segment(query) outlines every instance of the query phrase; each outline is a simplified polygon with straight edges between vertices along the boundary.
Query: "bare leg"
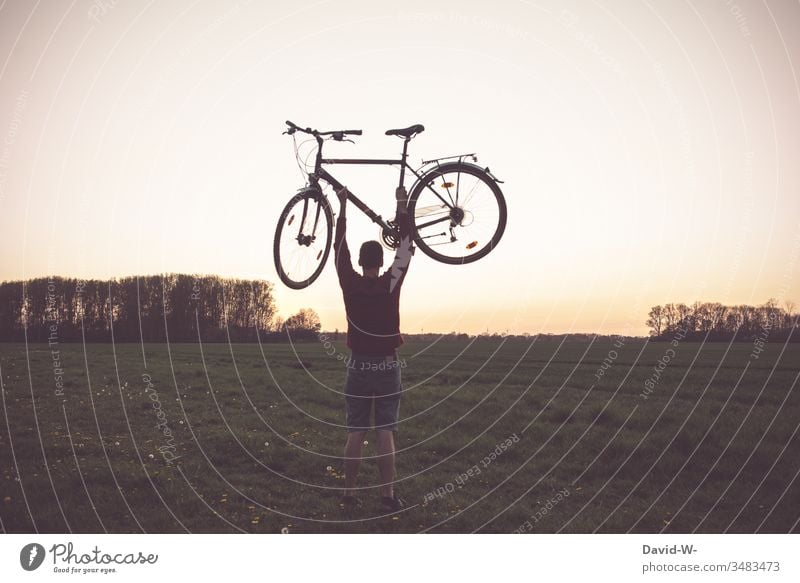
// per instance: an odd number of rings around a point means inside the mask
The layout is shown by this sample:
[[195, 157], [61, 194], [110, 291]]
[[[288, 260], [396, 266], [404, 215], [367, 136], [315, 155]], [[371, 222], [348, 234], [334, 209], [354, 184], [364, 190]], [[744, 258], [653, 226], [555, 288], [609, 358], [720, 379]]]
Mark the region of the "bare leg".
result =
[[345, 488], [343, 493], [346, 497], [354, 495], [354, 490], [356, 483], [357, 476], [360, 466], [364, 439], [366, 434], [366, 431], [354, 431], [348, 433], [348, 436], [344, 451]]
[[381, 480], [381, 496], [393, 498], [393, 483], [396, 477], [395, 466], [395, 446], [393, 436], [393, 431], [387, 430], [377, 430], [378, 467]]

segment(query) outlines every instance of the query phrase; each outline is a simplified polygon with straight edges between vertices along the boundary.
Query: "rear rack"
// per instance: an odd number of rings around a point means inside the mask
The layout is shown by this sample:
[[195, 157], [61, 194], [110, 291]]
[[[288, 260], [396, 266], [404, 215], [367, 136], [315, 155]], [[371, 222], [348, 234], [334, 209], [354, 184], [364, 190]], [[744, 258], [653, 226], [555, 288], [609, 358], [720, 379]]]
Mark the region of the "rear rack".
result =
[[477, 158], [476, 153], [466, 153], [468, 154], [463, 154], [433, 159], [427, 160], [422, 161], [421, 165], [427, 165], [427, 164], [444, 160], [454, 159], [459, 158], [457, 159], [462, 159], [466, 157], [472, 157], [473, 161], [477, 163]]
[[[439, 162], [445, 160], [459, 159], [460, 162], [464, 158], [471, 157], [473, 162], [477, 163], [477, 157], [475, 153], [468, 153], [466, 154], [456, 155], [452, 156], [444, 157], [422, 161], [420, 169], [426, 165]], [[498, 183], [505, 183], [495, 176], [487, 166], [483, 170], [494, 180]]]

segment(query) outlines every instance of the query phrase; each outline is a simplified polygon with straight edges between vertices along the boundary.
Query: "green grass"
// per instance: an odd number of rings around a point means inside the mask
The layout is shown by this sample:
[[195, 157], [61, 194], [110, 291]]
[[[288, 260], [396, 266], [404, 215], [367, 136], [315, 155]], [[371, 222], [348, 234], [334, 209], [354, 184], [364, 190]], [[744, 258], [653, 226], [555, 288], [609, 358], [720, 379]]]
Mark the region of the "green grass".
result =
[[[751, 344], [682, 344], [646, 400], [639, 393], [669, 344], [628, 341], [598, 384], [593, 376], [613, 346], [607, 338], [593, 343], [508, 340], [497, 338], [469, 342], [407, 343], [400, 351], [406, 362], [397, 462], [400, 494], [414, 506], [397, 516], [381, 516], [375, 488], [362, 490], [363, 508], [344, 515], [337, 502], [342, 475], [344, 365], [315, 342], [297, 345], [149, 345], [125, 344], [59, 345], [65, 396], [56, 396], [52, 357], [47, 345], [0, 344], [4, 415], [0, 419], [0, 518], [5, 532], [281, 532], [511, 532], [521, 527], [528, 532], [785, 532], [797, 530], [800, 458], [798, 448], [800, 345], [770, 344], [758, 359], [751, 359]], [[142, 374], [149, 374], [180, 457], [169, 466], [156, 448], [167, 444]], [[375, 459], [365, 459], [359, 485], [367, 487], [378, 483]], [[499, 443], [516, 434], [519, 439], [489, 463], [481, 464]], [[465, 479], [456, 479], [477, 465], [480, 471]], [[375, 456], [372, 434], [364, 454]], [[337, 342], [338, 355], [347, 349]]]

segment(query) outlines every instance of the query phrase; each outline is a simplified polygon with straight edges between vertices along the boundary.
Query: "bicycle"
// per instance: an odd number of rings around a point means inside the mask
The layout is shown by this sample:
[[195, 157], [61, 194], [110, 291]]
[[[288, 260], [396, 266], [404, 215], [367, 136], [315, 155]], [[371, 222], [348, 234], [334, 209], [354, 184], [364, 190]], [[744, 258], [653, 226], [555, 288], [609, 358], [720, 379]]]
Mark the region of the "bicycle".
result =
[[[322, 166], [338, 164], [369, 165], [398, 165], [400, 169], [399, 186], [404, 187], [406, 169], [416, 176], [406, 203], [412, 222], [412, 234], [417, 247], [432, 259], [448, 264], [467, 264], [482, 258], [498, 245], [505, 229], [507, 216], [506, 203], [499, 185], [502, 181], [495, 177], [488, 168], [478, 167], [475, 153], [451, 156], [423, 161], [418, 169], [408, 165], [408, 144], [415, 136], [424, 131], [424, 126], [417, 124], [404, 128], [387, 130], [385, 135], [403, 137], [402, 157], [397, 159], [324, 158], [322, 154], [324, 140], [355, 142], [345, 136], [362, 135], [362, 130], [319, 131], [286, 121], [288, 129], [282, 133], [293, 136], [295, 154], [299, 162], [296, 132], [311, 135], [318, 142], [314, 170], [308, 173], [308, 183], [289, 201], [280, 215], [274, 241], [274, 259], [279, 278], [291, 289], [302, 289], [314, 282], [323, 270], [332, 246], [333, 214], [330, 204], [320, 185], [321, 179], [338, 191], [345, 187]], [[400, 243], [396, 221], [383, 219], [348, 189], [347, 199], [379, 226], [383, 245], [395, 250]]]

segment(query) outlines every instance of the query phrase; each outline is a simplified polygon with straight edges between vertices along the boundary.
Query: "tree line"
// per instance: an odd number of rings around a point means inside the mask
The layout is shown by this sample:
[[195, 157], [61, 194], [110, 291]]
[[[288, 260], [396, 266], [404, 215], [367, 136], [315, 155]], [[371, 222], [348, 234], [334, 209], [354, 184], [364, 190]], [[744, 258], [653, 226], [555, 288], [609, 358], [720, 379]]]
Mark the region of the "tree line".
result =
[[782, 308], [775, 299], [771, 299], [759, 306], [741, 305], [726, 306], [720, 303], [710, 302], [696, 302], [691, 305], [671, 303], [651, 307], [646, 324], [650, 329], [650, 336], [654, 339], [670, 340], [676, 337], [689, 340], [738, 340], [749, 341], [760, 338], [778, 341], [782, 340], [799, 341], [798, 319], [792, 302], [786, 302]]
[[[263, 281], [180, 274], [161, 275], [104, 280], [50, 277], [0, 283], [0, 341], [59, 342], [89, 341], [143, 342], [245, 342], [308, 341], [316, 338], [321, 330], [320, 318], [313, 309], [304, 308], [284, 320], [278, 316], [271, 282]], [[715, 302], [673, 303], [651, 307], [646, 324], [653, 340], [670, 340], [677, 337], [688, 340], [745, 340], [762, 339], [800, 341], [797, 316], [791, 301], [781, 305], [772, 299], [759, 306], [741, 305], [727, 306]], [[446, 337], [469, 338], [473, 336], [453, 332]], [[409, 339], [416, 335], [404, 334]]]
[[305, 309], [285, 320], [278, 319], [271, 281], [250, 280], [180, 274], [163, 275], [103, 280], [51, 277], [0, 283], [0, 341], [59, 342], [88, 341], [143, 342], [161, 342], [232, 341], [236, 342], [273, 341], [285, 339], [287, 329], [298, 339], [310, 338], [320, 330], [319, 318], [313, 310]]

